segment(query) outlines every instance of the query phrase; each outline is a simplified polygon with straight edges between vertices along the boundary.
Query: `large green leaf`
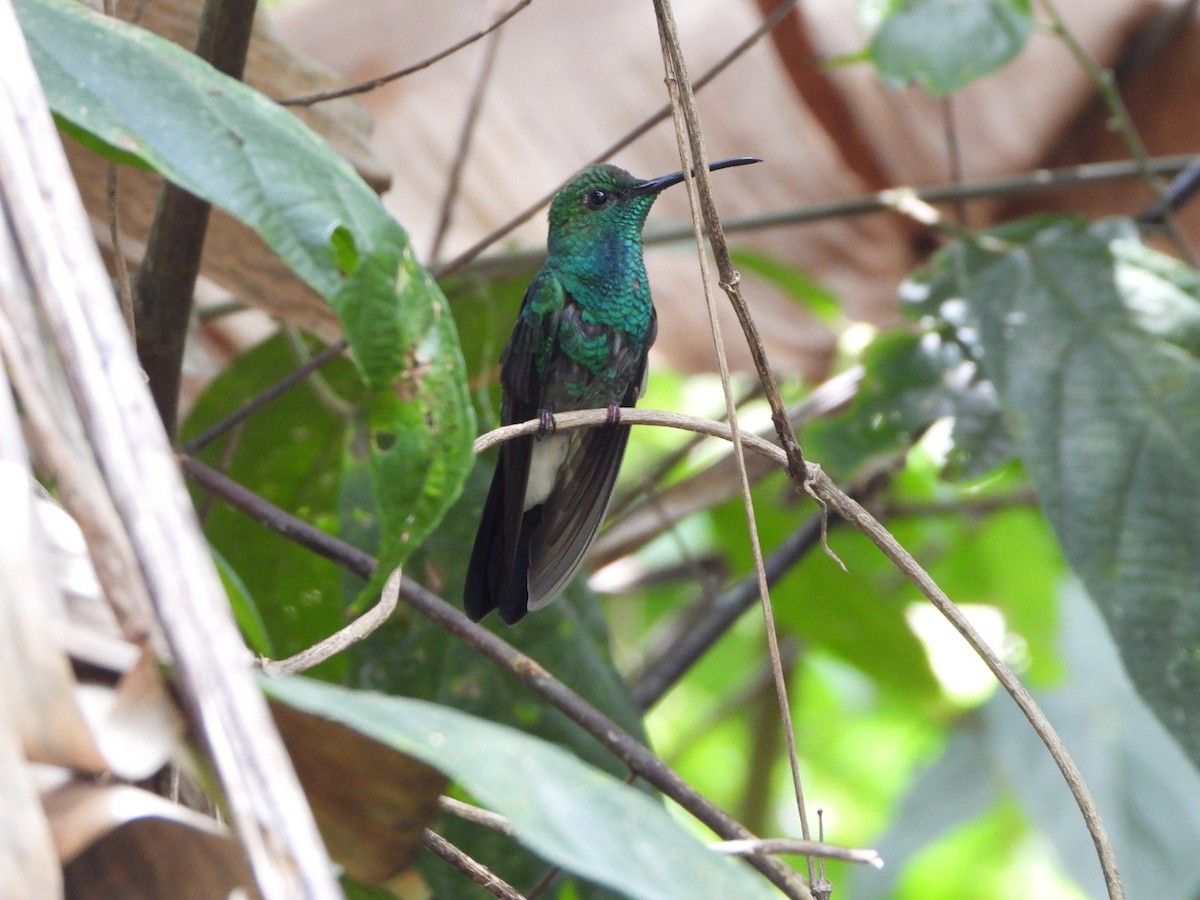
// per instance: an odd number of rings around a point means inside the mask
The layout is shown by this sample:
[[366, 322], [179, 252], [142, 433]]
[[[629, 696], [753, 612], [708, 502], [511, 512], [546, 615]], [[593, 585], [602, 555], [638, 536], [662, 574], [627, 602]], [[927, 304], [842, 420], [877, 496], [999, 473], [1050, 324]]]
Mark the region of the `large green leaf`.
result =
[[455, 325], [441, 290], [415, 258], [405, 232], [351, 167], [298, 119], [261, 94], [221, 74], [191, 54], [145, 30], [95, 13], [73, 0], [17, 0], [16, 8], [49, 102], [57, 117], [91, 145], [116, 148], [121, 159], [135, 158], [186, 189], [230, 212], [255, 230], [294, 271], [333, 305], [374, 398], [370, 405], [375, 489], [386, 534], [384, 563], [395, 564], [433, 527], [456, 496], [472, 463], [470, 443], [474, 427]]
[[710, 853], [655, 801], [549, 743], [454, 710], [421, 701], [339, 688], [302, 678], [264, 679], [264, 687], [271, 696], [297, 709], [335, 721], [441, 770], [487, 807], [507, 816], [518, 839], [547, 860], [629, 896], [652, 900], [704, 897], [767, 898], [773, 891], [741, 863]]
[[942, 417], [952, 417], [951, 445], [941, 474], [952, 479], [981, 477], [1012, 457], [1014, 452], [1001, 419], [999, 403], [991, 383], [978, 377], [978, 367], [956, 342], [934, 332], [889, 331], [879, 334], [863, 353], [864, 376], [850, 407], [838, 415], [816, 420], [805, 427], [802, 438], [806, 453], [838, 478], [848, 478], [872, 458], [907, 451], [929, 426]]
[[[311, 387], [303, 383], [260, 409], [235, 434], [206, 448], [199, 458], [211, 465], [225, 468], [231, 477], [274, 504], [324, 529], [336, 530], [340, 470], [349, 422], [321, 403]], [[245, 515], [218, 502], [209, 509], [203, 525], [211, 543], [253, 599], [276, 655], [292, 655], [345, 626], [341, 573], [335, 564], [273, 533]], [[294, 368], [297, 361], [284, 339], [278, 335], [255, 347], [230, 364], [207, 388], [182, 428], [185, 442]], [[322, 376], [348, 403], [359, 402], [365, 390], [354, 367], [340, 358], [324, 368]], [[318, 673], [335, 679], [345, 674], [345, 658], [336, 658], [321, 667]], [[231, 457], [225, 458], [228, 440], [237, 440]]]
[[909, 0], [892, 6], [872, 38], [868, 51], [882, 78], [898, 86], [916, 82], [935, 94], [950, 93], [1001, 67], [1022, 51], [1032, 29], [1032, 19], [1028, 0]]
[[1200, 760], [1200, 519], [1200, 305], [1196, 272], [1139, 244], [1128, 224], [1038, 221], [1022, 229], [1007, 229], [1003, 236], [1013, 242], [1006, 253], [957, 246], [942, 255], [913, 292], [927, 304], [955, 310], [963, 346], [975, 345], [1006, 406], [1020, 453], [1067, 558], [1104, 614], [1134, 685], [1196, 763]]

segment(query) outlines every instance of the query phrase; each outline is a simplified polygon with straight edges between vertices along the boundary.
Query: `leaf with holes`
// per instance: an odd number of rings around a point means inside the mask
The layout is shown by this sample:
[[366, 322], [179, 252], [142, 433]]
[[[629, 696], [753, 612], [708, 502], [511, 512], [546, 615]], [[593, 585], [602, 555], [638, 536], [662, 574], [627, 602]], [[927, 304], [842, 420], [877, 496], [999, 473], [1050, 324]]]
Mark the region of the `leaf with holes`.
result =
[[963, 320], [964, 346], [973, 341], [1003, 401], [1017, 447], [1066, 556], [1102, 611], [1135, 687], [1196, 763], [1200, 759], [1200, 567], [1200, 534], [1196, 514], [1200, 502], [1200, 283], [1194, 270], [1141, 245], [1130, 222], [1037, 221], [1032, 227], [1002, 233], [1012, 243], [991, 253], [958, 245], [943, 252], [914, 292], [932, 298]]
[[347, 162], [289, 112], [251, 88], [221, 74], [195, 56], [145, 30], [95, 13], [72, 0], [18, 0], [15, 6], [48, 100], [58, 119], [91, 146], [113, 148], [121, 160], [136, 159], [187, 190], [230, 212], [258, 232], [272, 249], [335, 309], [365, 380], [378, 399], [370, 405], [372, 429], [400, 452], [387, 453], [382, 444], [373, 472], [384, 526], [399, 529], [384, 563], [395, 564], [435, 525], [459, 491], [471, 466], [474, 423], [456, 329], [443, 293], [415, 258], [406, 233]]

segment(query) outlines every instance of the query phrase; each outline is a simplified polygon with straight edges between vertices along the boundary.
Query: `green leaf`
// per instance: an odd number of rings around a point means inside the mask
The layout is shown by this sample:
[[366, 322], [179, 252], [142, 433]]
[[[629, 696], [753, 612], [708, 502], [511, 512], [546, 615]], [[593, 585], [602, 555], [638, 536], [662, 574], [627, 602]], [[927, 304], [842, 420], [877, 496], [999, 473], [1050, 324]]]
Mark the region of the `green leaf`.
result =
[[952, 444], [941, 474], [951, 479], [979, 478], [1013, 456], [1013, 451], [1001, 416], [999, 400], [991, 383], [978, 377], [978, 368], [956, 341], [934, 331], [919, 334], [898, 331], [881, 333], [867, 348], [861, 361], [865, 371], [861, 386], [849, 408], [841, 414], [816, 421], [807, 426], [802, 439], [807, 453], [838, 477], [848, 477], [874, 457], [908, 450], [930, 425], [942, 417], [953, 417]]
[[216, 549], [212, 548], [213, 557], [220, 577], [229, 599], [235, 619], [247, 644], [254, 652], [272, 659], [275, 653], [266, 624], [258, 607], [242, 580], [228, 562]]
[[1142, 696], [1197, 763], [1200, 758], [1200, 567], [1200, 532], [1195, 523], [1200, 500], [1200, 292], [1195, 272], [1134, 242], [1129, 224], [1062, 221], [1035, 229], [1007, 253], [991, 254], [957, 247], [942, 256], [926, 288], [948, 306], [968, 304], [963, 330], [977, 331], [983, 366], [995, 383], [1007, 409], [1020, 454], [1066, 556], [1106, 618], [1129, 673]]
[[366, 382], [377, 393], [370, 410], [373, 431], [391, 437], [397, 453], [381, 452], [373, 469], [381, 517], [389, 535], [383, 564], [393, 566], [432, 529], [457, 494], [472, 464], [471, 441], [475, 428], [454, 321], [440, 289], [414, 256], [406, 234], [347, 162], [295, 117], [258, 92], [219, 73], [193, 55], [147, 31], [95, 13], [73, 0], [19, 0], [16, 8], [51, 107], [72, 130], [142, 161], [185, 189], [229, 211], [258, 232], [275, 252], [334, 307]]
[[1000, 68], [1018, 55], [1026, 44], [1032, 28], [1032, 19], [1028, 0], [909, 0], [890, 11], [872, 38], [868, 49], [882, 78], [896, 86], [918, 83], [934, 94], [948, 94]]
[[[273, 400], [248, 419], [237, 434], [216, 442], [198, 456], [209, 465], [224, 468], [233, 479], [283, 509], [327, 530], [336, 528], [340, 467], [348, 427], [346, 419], [322, 405], [310, 386], [303, 383]], [[205, 516], [205, 531], [214, 548], [242, 582], [248, 595], [254, 597], [275, 651], [282, 656], [293, 655], [345, 625], [340, 569], [333, 563], [273, 533], [244, 514], [216, 502]], [[182, 439], [193, 437], [296, 367], [296, 358], [281, 335], [267, 340], [235, 360], [205, 390], [185, 424]], [[349, 403], [359, 402], [365, 390], [353, 365], [340, 358], [322, 369], [322, 377]], [[326, 677], [340, 677], [346, 666], [344, 658], [336, 658], [317, 670]], [[232, 457], [223, 460], [229, 441], [235, 440]]]
[[422, 701], [344, 689], [301, 678], [263, 679], [264, 689], [272, 697], [305, 712], [331, 719], [443, 771], [485, 806], [508, 817], [517, 838], [547, 860], [629, 896], [657, 900], [706, 896], [752, 898], [773, 896], [771, 889], [741, 864], [708, 851], [652, 799], [585, 764], [558, 747], [511, 729]]

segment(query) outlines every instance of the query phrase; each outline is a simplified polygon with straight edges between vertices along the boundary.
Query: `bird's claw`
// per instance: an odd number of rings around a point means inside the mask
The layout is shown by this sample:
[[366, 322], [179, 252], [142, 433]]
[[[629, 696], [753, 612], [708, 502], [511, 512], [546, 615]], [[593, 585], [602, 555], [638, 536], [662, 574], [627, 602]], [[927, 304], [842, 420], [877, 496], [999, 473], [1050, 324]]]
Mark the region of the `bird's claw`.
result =
[[606, 406], [607, 417], [606, 415], [606, 424], [613, 426], [619, 425], [621, 420], [621, 413], [619, 404], [615, 403], [608, 403]]
[[553, 434], [557, 429], [557, 424], [553, 413], [545, 409], [541, 409], [538, 414], [539, 426], [536, 435], [539, 439], [547, 434]]

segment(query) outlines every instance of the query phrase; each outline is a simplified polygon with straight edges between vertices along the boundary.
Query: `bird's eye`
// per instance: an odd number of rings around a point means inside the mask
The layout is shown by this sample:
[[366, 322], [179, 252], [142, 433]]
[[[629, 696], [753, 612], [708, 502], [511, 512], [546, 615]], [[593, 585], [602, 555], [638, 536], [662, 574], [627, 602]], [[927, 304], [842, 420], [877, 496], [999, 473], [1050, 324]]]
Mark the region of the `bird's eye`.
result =
[[588, 207], [593, 210], [598, 210], [609, 204], [610, 199], [610, 193], [602, 189], [594, 189], [585, 195], [585, 202]]

